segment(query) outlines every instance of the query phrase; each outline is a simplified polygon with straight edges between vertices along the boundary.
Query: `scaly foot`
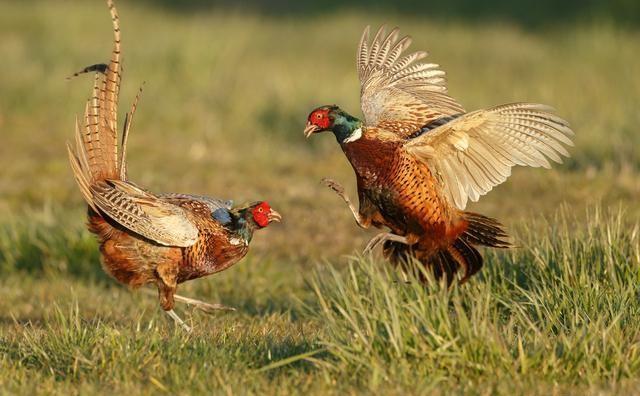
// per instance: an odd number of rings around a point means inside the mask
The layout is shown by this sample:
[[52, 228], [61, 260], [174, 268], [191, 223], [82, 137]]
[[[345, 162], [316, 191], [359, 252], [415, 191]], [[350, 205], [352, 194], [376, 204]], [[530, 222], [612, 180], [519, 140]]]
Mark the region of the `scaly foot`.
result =
[[225, 306], [221, 304], [213, 304], [190, 298], [178, 295], [174, 295], [174, 299], [177, 301], [182, 302], [189, 305], [193, 305], [194, 307], [203, 311], [207, 313], [213, 313], [220, 310], [227, 311], [235, 311], [236, 309], [232, 307]]
[[[184, 303], [188, 305], [192, 305], [196, 308], [201, 310], [207, 313], [213, 313], [216, 311], [235, 311], [235, 308], [226, 306], [221, 304], [215, 304], [203, 302], [203, 301], [187, 297], [175, 294], [173, 296], [174, 300], [180, 302]], [[146, 294], [155, 295], [155, 293], [150, 289], [145, 288], [141, 290]]]

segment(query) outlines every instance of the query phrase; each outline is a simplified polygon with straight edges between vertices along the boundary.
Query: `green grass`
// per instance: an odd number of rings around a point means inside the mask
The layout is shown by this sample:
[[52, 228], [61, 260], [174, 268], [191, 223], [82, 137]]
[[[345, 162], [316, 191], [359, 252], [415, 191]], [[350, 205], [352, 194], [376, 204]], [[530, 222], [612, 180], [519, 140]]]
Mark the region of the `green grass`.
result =
[[[640, 51], [638, 32], [606, 24], [560, 25], [528, 31], [510, 24], [448, 22], [422, 15], [378, 14], [359, 8], [337, 14], [279, 15], [204, 8], [197, 12], [175, 13], [146, 3], [120, 4], [125, 68], [122, 105], [127, 108], [140, 84], [147, 81], [129, 144], [130, 174], [134, 181], [155, 191], [192, 192], [242, 200], [266, 199], [285, 216], [284, 223], [259, 232], [246, 259], [222, 274], [180, 285], [180, 294], [237, 307], [237, 312], [212, 316], [180, 306], [179, 311], [196, 328], [192, 336], [181, 333], [160, 311], [155, 297], [122, 288], [102, 272], [95, 240], [84, 228], [85, 208], [69, 171], [64, 143], [72, 138], [74, 115], [80, 113], [91, 85], [90, 78], [64, 79], [85, 65], [106, 60], [111, 46], [109, 16], [102, 2], [0, 2], [0, 88], [0, 336], [0, 394], [171, 393], [364, 394], [631, 394], [640, 392], [639, 253], [640, 135], [635, 132], [640, 120], [640, 76], [634, 70]], [[549, 171], [523, 168], [471, 208], [507, 223], [520, 247], [507, 252], [483, 251], [487, 262], [480, 276], [449, 292], [437, 283], [422, 289], [409, 274], [399, 274], [379, 259], [355, 256], [373, 232], [360, 232], [341, 201], [318, 183], [326, 175], [345, 183], [351, 196], [355, 195], [352, 171], [330, 135], [307, 140], [301, 135], [308, 111], [319, 104], [336, 103], [357, 114], [358, 86], [354, 63], [355, 46], [364, 25], [396, 24], [448, 72], [450, 92], [469, 109], [522, 100], [552, 104], [572, 124], [576, 137], [571, 159]]]
[[[483, 273], [467, 285], [449, 290], [436, 282], [424, 289], [411, 274], [398, 273], [380, 261], [354, 257], [347, 260], [347, 266], [319, 265], [305, 273], [294, 273], [282, 262], [256, 263], [252, 257], [235, 269], [211, 280], [186, 284], [183, 293], [239, 307], [236, 313], [209, 316], [195, 311], [182, 311], [196, 328], [191, 336], [180, 331], [159, 311], [154, 298], [142, 293], [131, 293], [93, 273], [95, 254], [75, 247], [85, 245], [84, 235], [53, 226], [39, 237], [32, 234], [32, 229], [47, 229], [46, 221], [31, 218], [28, 223], [3, 230], [2, 238], [19, 247], [17, 257], [5, 258], [2, 285], [4, 313], [0, 343], [1, 387], [8, 392], [28, 392], [36, 386], [45, 393], [105, 391], [153, 393], [162, 390], [172, 393], [216, 391], [296, 394], [304, 391], [317, 394], [353, 392], [520, 393], [593, 393], [637, 392], [640, 387], [640, 323], [636, 320], [640, 312], [640, 224], [629, 224], [622, 212], [591, 211], [585, 228], [578, 231], [576, 219], [562, 212], [549, 224], [550, 232], [542, 235], [528, 226], [518, 231], [522, 248], [488, 255]], [[25, 266], [26, 258], [39, 257], [47, 271]], [[19, 244], [30, 234], [33, 244]]]
[[636, 377], [640, 367], [639, 326], [636, 319], [639, 313], [638, 288], [640, 251], [637, 225], [628, 229], [621, 216], [614, 216], [605, 222], [596, 218], [589, 221], [589, 231], [574, 233], [574, 225], [561, 218], [551, 237], [525, 232], [527, 248], [510, 254], [490, 255], [490, 263], [479, 280], [468, 286], [448, 290], [441, 285], [424, 288], [411, 277], [407, 283], [383, 266], [367, 260], [353, 260], [346, 272], [331, 270], [329, 279], [315, 278], [314, 285], [326, 326], [326, 335], [320, 340], [336, 359], [339, 372], [357, 372], [365, 385], [372, 386], [388, 382], [421, 387], [434, 386], [439, 383], [459, 383], [460, 388], [497, 378], [504, 382], [545, 383], [594, 384]]

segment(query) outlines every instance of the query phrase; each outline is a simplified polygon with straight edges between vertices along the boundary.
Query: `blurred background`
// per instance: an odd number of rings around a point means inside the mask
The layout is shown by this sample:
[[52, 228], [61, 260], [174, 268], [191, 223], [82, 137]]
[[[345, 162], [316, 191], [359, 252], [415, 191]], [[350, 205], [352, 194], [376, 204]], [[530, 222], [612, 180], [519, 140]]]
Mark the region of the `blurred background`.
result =
[[[0, 0], [0, 373], [0, 394], [101, 394], [105, 388], [121, 394], [211, 393], [213, 389], [263, 394], [329, 394], [353, 394], [360, 385], [374, 390], [382, 377], [427, 386], [422, 393], [437, 393], [436, 385], [469, 387], [455, 393], [566, 394], [558, 387], [628, 379], [634, 390], [619, 394], [637, 394], [638, 225], [640, 211], [640, 0], [549, 1], [468, 0], [404, 1], [294, 1], [116, 0], [121, 20], [124, 75], [120, 101], [120, 123], [143, 82], [145, 83], [128, 144], [129, 177], [138, 184], [155, 192], [185, 192], [243, 201], [266, 200], [285, 217], [283, 222], [256, 233], [248, 257], [224, 273], [180, 285], [179, 294], [237, 307], [237, 312], [210, 316], [179, 306], [177, 311], [196, 327], [196, 336], [185, 336], [166, 319], [153, 295], [129, 292], [102, 272], [96, 240], [85, 228], [86, 205], [71, 175], [64, 143], [73, 139], [75, 117], [82, 113], [92, 86], [92, 76], [66, 77], [88, 65], [108, 61], [113, 41], [110, 17], [104, 0]], [[305, 139], [302, 133], [308, 113], [316, 106], [335, 103], [356, 116], [360, 115], [355, 53], [364, 26], [398, 26], [413, 39], [412, 50], [429, 50], [429, 62], [439, 63], [447, 73], [449, 91], [468, 111], [519, 100], [553, 105], [576, 133], [570, 159], [549, 169], [516, 168], [508, 181], [468, 207], [505, 223], [521, 249], [483, 252], [486, 268], [472, 282], [449, 293], [418, 294], [436, 328], [447, 334], [433, 345], [430, 335], [406, 341], [408, 357], [398, 363], [395, 344], [380, 344], [387, 357], [371, 378], [361, 368], [371, 355], [352, 355], [358, 370], [322, 371], [337, 361], [317, 355], [319, 366], [300, 363], [259, 374], [255, 369], [290, 356], [341, 343], [359, 345], [351, 328], [330, 321], [332, 311], [319, 309], [318, 284], [328, 293], [344, 293], [337, 274], [365, 283], [385, 265], [374, 261], [371, 272], [347, 277], [347, 257], [359, 253], [375, 231], [360, 231], [343, 202], [319, 182], [328, 176], [344, 184], [352, 198], [356, 198], [354, 173], [331, 134]], [[406, 286], [383, 280], [369, 291], [359, 286], [344, 295], [345, 301], [362, 303], [387, 326], [385, 317], [369, 297], [378, 290], [389, 296]], [[462, 332], [448, 331], [464, 321], [457, 310], [463, 298], [472, 318]], [[418, 335], [416, 327], [393, 325]], [[340, 269], [327, 278], [329, 263]]]
[[[572, 157], [552, 170], [516, 169], [511, 179], [470, 207], [514, 227], [544, 216], [553, 216], [559, 206], [566, 205], [579, 217], [592, 206], [622, 207], [630, 218], [640, 214], [640, 135], [636, 129], [640, 123], [640, 2], [632, 0], [604, 1], [411, 1], [262, 1], [150, 0], [118, 3], [123, 37], [124, 76], [121, 99], [121, 118], [142, 83], [146, 82], [129, 143], [130, 179], [157, 192], [189, 192], [243, 201], [263, 199], [285, 215], [285, 222], [257, 235], [252, 254], [257, 260], [277, 259], [283, 266], [301, 265], [356, 252], [370, 236], [357, 228], [342, 201], [318, 182], [328, 176], [343, 183], [355, 199], [355, 179], [346, 160], [330, 134], [307, 140], [301, 134], [309, 111], [317, 105], [336, 103], [355, 115], [359, 113], [359, 85], [354, 65], [356, 46], [366, 24], [396, 26], [414, 38], [412, 50], [429, 50], [429, 61], [441, 64], [448, 77], [450, 93], [469, 110], [515, 101], [531, 101], [553, 105], [571, 124], [576, 134]], [[104, 1], [0, 1], [0, 166], [0, 264], [9, 269], [68, 267], [74, 259], [50, 249], [46, 236], [70, 231], [66, 244], [86, 253], [85, 260], [97, 260], [94, 242], [84, 229], [84, 205], [69, 169], [64, 144], [73, 137], [74, 116], [81, 113], [93, 80], [87, 75], [67, 81], [66, 77], [89, 64], [108, 61], [112, 43], [110, 19]]]

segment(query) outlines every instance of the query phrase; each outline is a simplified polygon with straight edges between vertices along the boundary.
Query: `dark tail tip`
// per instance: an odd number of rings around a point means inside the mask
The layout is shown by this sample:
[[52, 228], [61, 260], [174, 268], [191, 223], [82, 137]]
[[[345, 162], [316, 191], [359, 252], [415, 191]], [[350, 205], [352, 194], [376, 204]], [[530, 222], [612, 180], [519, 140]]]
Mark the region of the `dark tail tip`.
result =
[[496, 220], [477, 213], [469, 212], [464, 212], [464, 218], [468, 223], [467, 230], [459, 237], [469, 244], [486, 246], [498, 248], [509, 248], [513, 246], [509, 236], [505, 230], [503, 225]]
[[105, 74], [108, 67], [108, 65], [103, 63], [99, 63], [101, 64], [95, 64], [88, 66], [77, 72], [76, 72], [65, 79], [69, 80], [82, 74], [94, 72]]

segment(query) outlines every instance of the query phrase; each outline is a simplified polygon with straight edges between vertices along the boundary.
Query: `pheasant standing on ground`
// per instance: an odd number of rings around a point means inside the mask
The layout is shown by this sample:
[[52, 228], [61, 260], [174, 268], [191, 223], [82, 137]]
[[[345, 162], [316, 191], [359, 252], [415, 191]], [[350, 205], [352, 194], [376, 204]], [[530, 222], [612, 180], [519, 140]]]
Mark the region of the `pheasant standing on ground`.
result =
[[340, 184], [325, 178], [325, 183], [345, 199], [360, 227], [388, 227], [391, 231], [382, 233], [372, 239], [364, 251], [369, 251], [382, 242], [384, 255], [395, 263], [404, 263], [412, 256], [433, 270], [436, 278], [445, 277], [449, 284], [459, 269], [463, 270], [462, 283], [482, 268], [482, 258], [475, 246], [481, 245], [502, 248], [510, 247], [507, 235], [499, 221], [465, 210], [468, 200], [476, 201], [494, 187], [507, 179], [514, 165], [550, 168], [549, 159], [561, 163], [561, 157], [570, 155], [563, 145], [572, 146], [569, 124], [556, 115], [549, 106], [529, 103], [515, 103], [469, 112], [448, 95], [443, 72], [437, 64], [416, 62], [427, 56], [425, 52], [404, 53], [412, 40], [407, 36], [400, 38], [397, 27], [385, 36], [384, 27], [380, 28], [370, 44], [368, 26], [362, 36], [357, 55], [357, 64], [361, 87], [361, 104], [364, 120], [357, 119], [334, 105], [319, 107], [310, 113], [304, 134], [308, 137], [317, 132], [332, 131], [356, 173], [360, 208], [356, 210]]
[[175, 295], [178, 283], [212, 274], [228, 268], [246, 255], [254, 231], [265, 227], [273, 221], [280, 221], [281, 216], [264, 201], [234, 208], [230, 201], [185, 194], [155, 194], [141, 188], [127, 179], [126, 156], [127, 139], [139, 96], [135, 100], [130, 113], [126, 114], [119, 157], [118, 155], [117, 108], [121, 78], [119, 18], [113, 2], [108, 0], [114, 31], [114, 46], [110, 63], [89, 66], [80, 72], [96, 72], [92, 96], [85, 105], [84, 128], [76, 121], [76, 148], [68, 147], [69, 157], [74, 176], [88, 205], [88, 228], [98, 237], [105, 270], [118, 281], [134, 288], [149, 284], [157, 285], [161, 307], [181, 326], [190, 329], [173, 311], [175, 299], [209, 310], [226, 308], [216, 304], [209, 304]]

